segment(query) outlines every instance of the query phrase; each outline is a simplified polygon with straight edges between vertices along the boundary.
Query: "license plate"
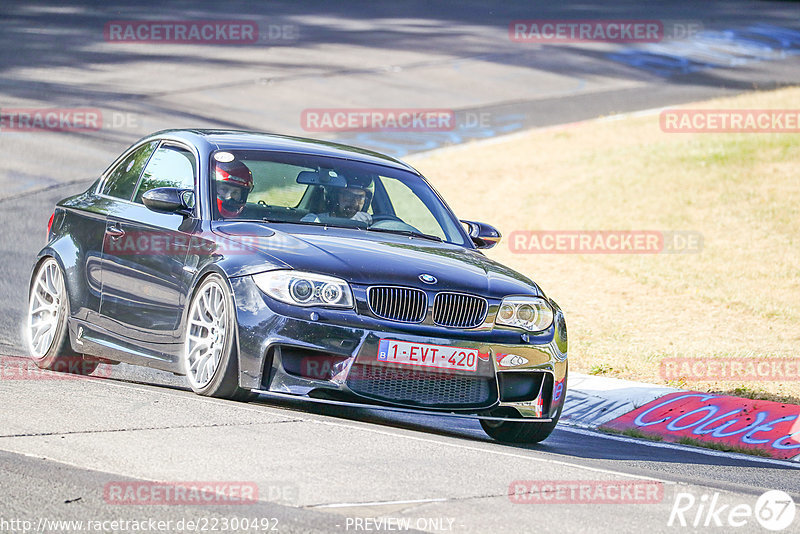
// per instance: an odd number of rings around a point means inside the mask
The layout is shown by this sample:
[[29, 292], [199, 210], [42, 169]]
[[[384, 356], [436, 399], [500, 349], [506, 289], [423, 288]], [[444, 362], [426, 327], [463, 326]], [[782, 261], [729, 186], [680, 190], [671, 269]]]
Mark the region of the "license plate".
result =
[[377, 361], [445, 369], [477, 372], [478, 350], [456, 347], [382, 339], [379, 344]]

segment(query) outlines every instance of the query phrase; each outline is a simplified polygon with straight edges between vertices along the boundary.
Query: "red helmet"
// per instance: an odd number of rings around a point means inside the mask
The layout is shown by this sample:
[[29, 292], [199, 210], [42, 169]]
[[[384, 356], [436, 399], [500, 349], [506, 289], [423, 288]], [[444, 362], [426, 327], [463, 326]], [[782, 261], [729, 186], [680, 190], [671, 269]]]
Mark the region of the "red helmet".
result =
[[215, 168], [214, 173], [216, 182], [217, 198], [217, 207], [222, 217], [235, 217], [241, 212], [245, 205], [248, 195], [253, 189], [254, 185], [251, 171], [245, 164], [239, 161], [234, 160], [227, 162], [215, 161]]

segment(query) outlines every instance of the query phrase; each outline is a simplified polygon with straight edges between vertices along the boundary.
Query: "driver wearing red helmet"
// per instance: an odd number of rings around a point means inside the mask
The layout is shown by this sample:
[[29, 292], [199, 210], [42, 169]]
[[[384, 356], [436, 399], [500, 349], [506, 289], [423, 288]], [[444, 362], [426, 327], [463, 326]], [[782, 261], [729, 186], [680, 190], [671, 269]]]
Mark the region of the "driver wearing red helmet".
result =
[[226, 218], [232, 218], [238, 216], [244, 208], [248, 195], [253, 189], [254, 185], [251, 171], [245, 164], [238, 160], [224, 161], [216, 160], [214, 172], [216, 185], [217, 207], [219, 214]]

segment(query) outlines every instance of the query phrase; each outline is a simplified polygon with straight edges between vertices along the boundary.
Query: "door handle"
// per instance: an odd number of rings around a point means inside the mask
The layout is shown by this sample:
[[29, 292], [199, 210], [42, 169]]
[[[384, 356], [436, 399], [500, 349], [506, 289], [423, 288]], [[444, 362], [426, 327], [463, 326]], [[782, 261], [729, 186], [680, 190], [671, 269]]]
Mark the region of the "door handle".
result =
[[107, 227], [106, 232], [112, 239], [117, 239], [125, 235], [125, 231], [117, 224], [112, 225], [114, 226]]

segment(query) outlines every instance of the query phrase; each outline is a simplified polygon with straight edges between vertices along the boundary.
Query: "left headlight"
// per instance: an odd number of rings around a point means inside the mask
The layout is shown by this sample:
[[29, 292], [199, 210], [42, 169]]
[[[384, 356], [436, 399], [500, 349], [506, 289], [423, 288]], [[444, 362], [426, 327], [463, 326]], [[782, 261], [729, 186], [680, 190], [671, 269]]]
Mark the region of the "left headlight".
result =
[[276, 270], [252, 275], [257, 286], [265, 293], [275, 299], [286, 303], [301, 306], [325, 306], [345, 308], [353, 308], [353, 302], [352, 293], [347, 282], [341, 279], [325, 275], [291, 270]]
[[538, 332], [546, 329], [553, 323], [553, 309], [545, 299], [540, 297], [511, 296], [504, 298], [498, 311], [495, 323], [522, 328], [531, 332]]

